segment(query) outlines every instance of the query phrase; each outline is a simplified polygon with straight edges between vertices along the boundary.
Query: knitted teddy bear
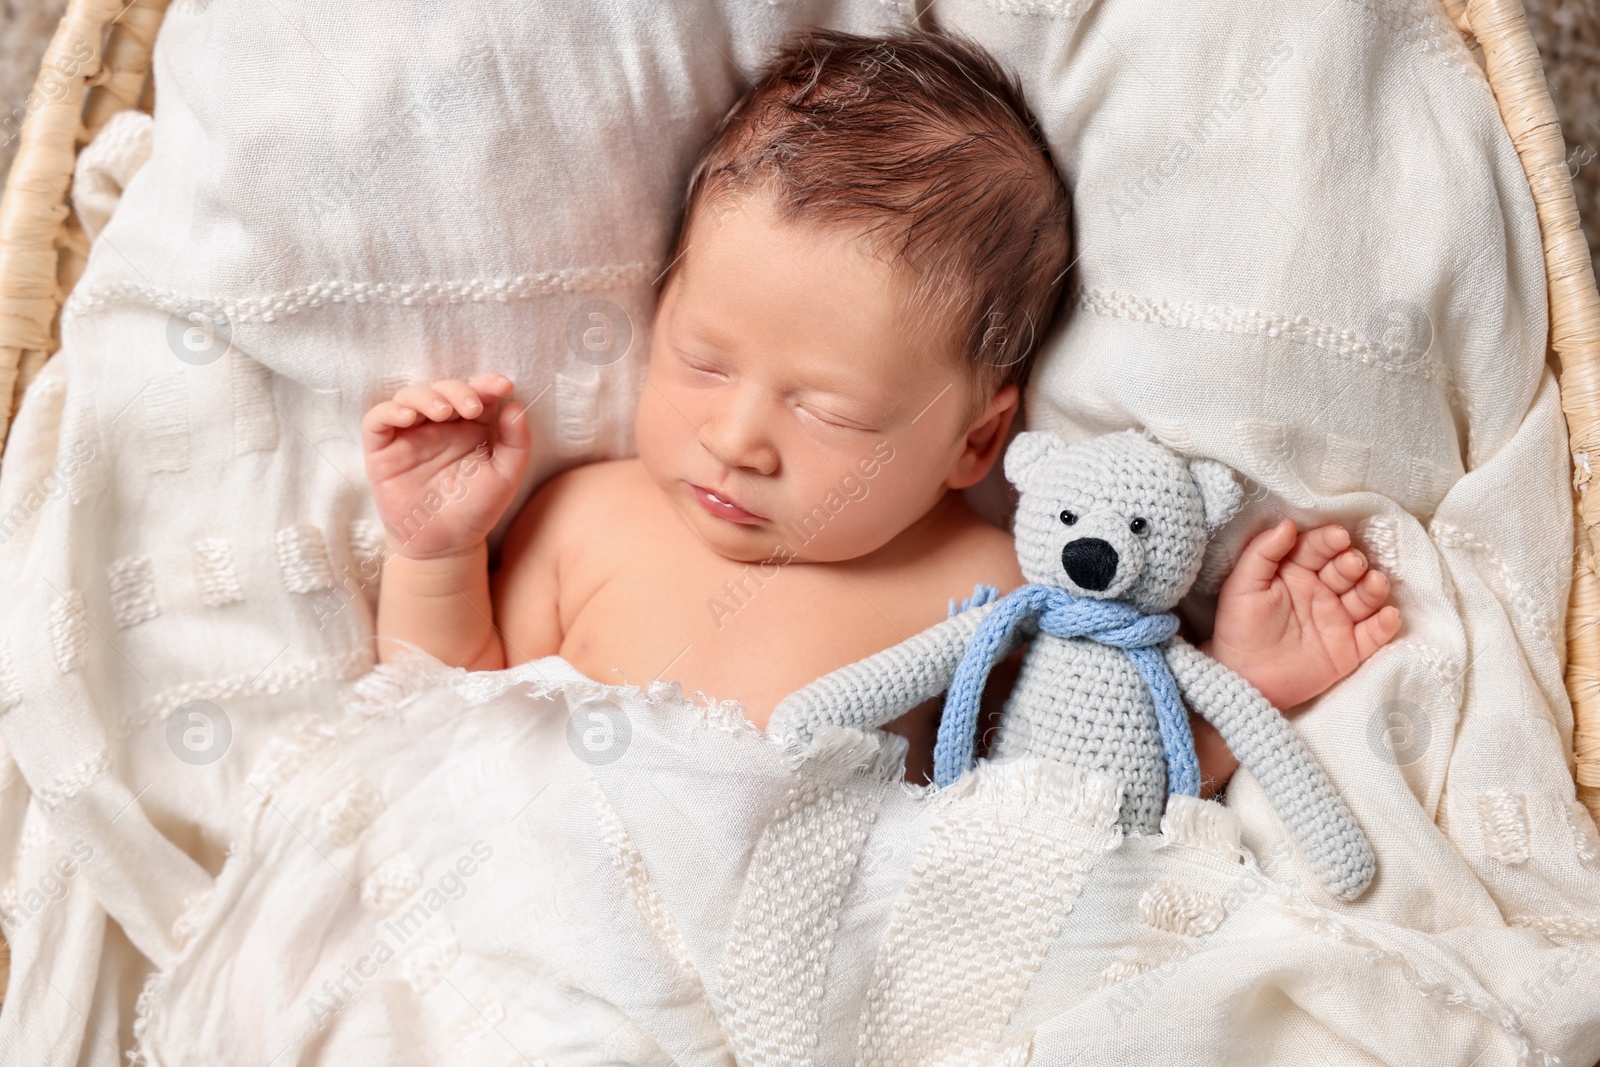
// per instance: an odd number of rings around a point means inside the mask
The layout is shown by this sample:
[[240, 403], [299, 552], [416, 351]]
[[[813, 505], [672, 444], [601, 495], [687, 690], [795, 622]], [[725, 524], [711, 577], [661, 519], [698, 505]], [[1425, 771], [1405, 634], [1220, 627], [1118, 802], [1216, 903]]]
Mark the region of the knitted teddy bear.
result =
[[801, 741], [828, 723], [863, 729], [879, 727], [943, 691], [948, 693], [935, 752], [935, 783], [945, 787], [972, 764], [979, 698], [992, 665], [1032, 638], [991, 750], [993, 758], [1044, 757], [1107, 773], [1123, 783], [1119, 819], [1125, 832], [1156, 834], [1168, 793], [1199, 794], [1198, 764], [1183, 699], [1211, 723], [1263, 788], [1322, 883], [1341, 900], [1358, 898], [1374, 876], [1374, 858], [1366, 838], [1323, 771], [1284, 717], [1246, 681], [1178, 636], [1174, 607], [1195, 581], [1209, 537], [1238, 510], [1242, 494], [1230, 468], [1209, 459], [1186, 460], [1144, 435], [1126, 430], [1069, 447], [1051, 433], [1022, 432], [1005, 453], [1004, 474], [1021, 492], [1014, 526], [1018, 559], [1028, 584], [1002, 598], [982, 585], [963, 611], [894, 647], [824, 676], [780, 702], [768, 730]]

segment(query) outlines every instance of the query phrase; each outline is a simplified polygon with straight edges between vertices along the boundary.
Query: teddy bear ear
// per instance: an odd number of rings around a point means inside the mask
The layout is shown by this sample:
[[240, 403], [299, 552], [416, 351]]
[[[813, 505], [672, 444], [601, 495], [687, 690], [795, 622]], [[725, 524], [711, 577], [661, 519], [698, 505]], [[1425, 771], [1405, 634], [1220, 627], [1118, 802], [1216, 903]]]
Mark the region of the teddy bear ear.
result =
[[1004, 458], [1004, 473], [1008, 481], [1019, 489], [1024, 488], [1024, 482], [1029, 472], [1046, 456], [1065, 446], [1055, 434], [1044, 431], [1027, 431], [1017, 435], [1008, 448]]
[[1199, 490], [1203, 506], [1205, 522], [1208, 529], [1214, 531], [1226, 523], [1238, 510], [1243, 500], [1243, 492], [1232, 469], [1218, 461], [1202, 458], [1190, 460], [1189, 471]]

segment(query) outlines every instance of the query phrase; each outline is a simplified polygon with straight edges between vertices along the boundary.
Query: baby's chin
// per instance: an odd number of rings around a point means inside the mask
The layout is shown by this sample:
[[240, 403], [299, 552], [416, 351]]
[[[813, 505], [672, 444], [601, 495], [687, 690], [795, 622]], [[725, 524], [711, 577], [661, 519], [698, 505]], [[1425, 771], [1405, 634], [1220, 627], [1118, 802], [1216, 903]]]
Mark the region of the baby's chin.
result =
[[691, 528], [713, 552], [733, 562], [758, 563], [771, 560], [784, 563], [793, 561], [793, 553], [784, 548], [785, 539], [777, 532], [781, 524], [768, 520], [757, 524], [741, 524], [711, 516], [691, 502], [689, 507], [679, 507]]
[[686, 520], [707, 546], [719, 555], [733, 562], [757, 564], [762, 563], [834, 563], [854, 559], [866, 554], [878, 546], [872, 545], [862, 547], [844, 543], [838, 538], [816, 537], [808, 539], [795, 536], [795, 523], [787, 523], [781, 519], [771, 519], [755, 524], [736, 523], [707, 514], [691, 503], [694, 510], [682, 509]]
[[[817, 531], [812, 526], [813, 512], [790, 519], [781, 516], [752, 523], [740, 523], [710, 514], [685, 487], [682, 479], [667, 479], [668, 485], [651, 475], [690, 530], [712, 551], [735, 563], [833, 563], [856, 559], [880, 548], [889, 538], [881, 538], [881, 528], [871, 531], [832, 529]], [[865, 534], [873, 542], [864, 544], [852, 534]]]

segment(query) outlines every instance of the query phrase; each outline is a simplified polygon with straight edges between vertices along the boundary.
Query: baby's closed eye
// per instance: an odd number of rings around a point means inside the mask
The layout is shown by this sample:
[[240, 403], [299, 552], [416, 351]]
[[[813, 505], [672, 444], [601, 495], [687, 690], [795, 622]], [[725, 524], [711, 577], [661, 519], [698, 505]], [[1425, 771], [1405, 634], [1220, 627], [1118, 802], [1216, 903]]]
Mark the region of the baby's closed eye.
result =
[[873, 427], [859, 420], [840, 414], [835, 411], [812, 404], [800, 403], [795, 407], [814, 420], [835, 428], [860, 432], [877, 432]]

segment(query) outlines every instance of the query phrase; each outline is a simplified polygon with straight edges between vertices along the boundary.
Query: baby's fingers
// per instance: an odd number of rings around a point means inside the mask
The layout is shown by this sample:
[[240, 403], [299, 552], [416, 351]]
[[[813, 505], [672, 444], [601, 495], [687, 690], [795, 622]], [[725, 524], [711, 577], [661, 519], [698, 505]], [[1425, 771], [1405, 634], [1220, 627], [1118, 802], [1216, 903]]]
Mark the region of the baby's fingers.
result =
[[453, 404], [440, 390], [427, 386], [408, 386], [395, 393], [394, 402], [412, 408], [435, 422], [446, 421], [455, 417], [457, 412]]
[[1400, 629], [1401, 619], [1399, 609], [1392, 605], [1385, 607], [1376, 614], [1356, 625], [1354, 633], [1358, 654], [1363, 661], [1393, 639]]
[[384, 401], [374, 406], [365, 413], [362, 422], [363, 435], [373, 444], [381, 444], [390, 438], [396, 428], [405, 428], [414, 424], [419, 417], [417, 411], [394, 401]]
[[432, 388], [441, 395], [463, 419], [477, 419], [485, 409], [484, 401], [473, 387], [464, 381], [451, 379], [435, 382]]
[[493, 448], [492, 464], [509, 483], [518, 484], [531, 449], [531, 433], [527, 424], [525, 407], [513, 401], [504, 405], [499, 412], [497, 439]]
[[1319, 571], [1319, 579], [1333, 592], [1342, 596], [1350, 592], [1369, 572], [1369, 565], [1364, 554], [1353, 548], [1340, 553]]
[[482, 397], [490, 397], [499, 398], [509, 395], [513, 388], [513, 384], [509, 378], [497, 372], [487, 372], [471, 378], [468, 384]]
[[1367, 570], [1349, 591], [1343, 594], [1340, 599], [1352, 621], [1359, 622], [1366, 619], [1384, 605], [1390, 590], [1390, 582], [1387, 576], [1376, 570]]
[[1257, 535], [1247, 544], [1230, 576], [1228, 581], [1246, 583], [1247, 589], [1266, 590], [1277, 575], [1280, 563], [1296, 543], [1296, 526], [1292, 520], [1284, 519], [1275, 526]]
[[1314, 528], [1301, 536], [1289, 558], [1290, 562], [1313, 572], [1320, 572], [1351, 544], [1350, 534], [1344, 527], [1334, 524]]

